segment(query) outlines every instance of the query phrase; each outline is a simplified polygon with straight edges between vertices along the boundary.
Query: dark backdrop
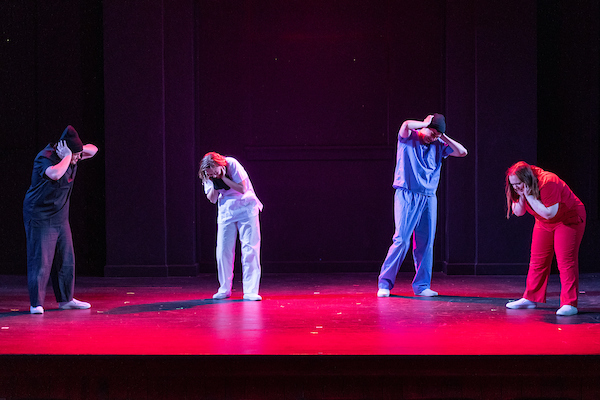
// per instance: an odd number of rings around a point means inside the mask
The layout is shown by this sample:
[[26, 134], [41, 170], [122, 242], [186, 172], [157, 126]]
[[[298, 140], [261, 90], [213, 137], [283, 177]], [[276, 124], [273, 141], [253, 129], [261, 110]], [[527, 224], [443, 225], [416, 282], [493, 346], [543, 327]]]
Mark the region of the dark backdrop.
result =
[[98, 144], [100, 155], [80, 166], [72, 203], [71, 215], [80, 275], [186, 275], [214, 271], [215, 208], [205, 199], [196, 175], [197, 163], [205, 152], [213, 150], [238, 158], [246, 167], [265, 208], [262, 218], [264, 271], [377, 271], [391, 240], [394, 152], [396, 131], [403, 120], [422, 118], [433, 111], [447, 114], [448, 133], [471, 151], [466, 159], [449, 159], [443, 169], [435, 268], [450, 273], [525, 273], [532, 217], [505, 219], [503, 184], [505, 168], [521, 159], [560, 174], [588, 206], [588, 226], [581, 251], [582, 271], [598, 271], [595, 246], [598, 241], [598, 6], [595, 1], [505, 1], [291, 1], [127, 0], [39, 2], [13, 1], [0, 2], [2, 92], [3, 167], [1, 203], [3, 213], [1, 274], [24, 274], [25, 249], [20, 206], [29, 182], [33, 157], [48, 141], [55, 141], [68, 123], [76, 126], [84, 141]]
[[[444, 14], [439, 1], [425, 1], [404, 5], [399, 2], [366, 2], [362, 1], [326, 2], [316, 1], [249, 1], [241, 8], [237, 2], [199, 2], [196, 23], [201, 32], [198, 50], [199, 106], [197, 110], [197, 159], [210, 149], [236, 156], [250, 172], [257, 194], [265, 205], [261, 218], [263, 235], [263, 263], [266, 270], [277, 271], [298, 270], [327, 271], [374, 270], [385, 255], [393, 230], [391, 183], [395, 158], [395, 135], [402, 118], [424, 118], [428, 113], [443, 109]], [[198, 201], [199, 243], [202, 264], [213, 265], [215, 227], [213, 206], [201, 197]]]
[[71, 204], [71, 220], [79, 274], [101, 275], [106, 253], [105, 230], [104, 118], [102, 24], [102, 5], [100, 1], [63, 0], [59, 1], [0, 1], [0, 127], [2, 140], [0, 163], [3, 172], [0, 176], [0, 210], [2, 214], [0, 229], [0, 274], [26, 274], [26, 256], [25, 235], [22, 218], [22, 201], [30, 183], [33, 161], [37, 153], [51, 142], [56, 142], [67, 125], [71, 124], [77, 129], [84, 143], [95, 143], [101, 150], [93, 161], [83, 163], [78, 171]]

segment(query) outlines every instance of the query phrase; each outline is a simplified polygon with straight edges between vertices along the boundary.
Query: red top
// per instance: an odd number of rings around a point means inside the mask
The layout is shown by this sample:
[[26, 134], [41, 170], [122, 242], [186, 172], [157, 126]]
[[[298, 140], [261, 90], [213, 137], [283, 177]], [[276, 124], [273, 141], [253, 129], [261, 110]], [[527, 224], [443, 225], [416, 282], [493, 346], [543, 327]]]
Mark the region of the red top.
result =
[[550, 224], [561, 222], [569, 225], [585, 221], [585, 209], [584, 205], [581, 201], [572, 191], [566, 183], [555, 174], [532, 165], [531, 167], [534, 174], [537, 178], [540, 192], [540, 200], [544, 206], [549, 207], [555, 204], [559, 204], [558, 212], [552, 219], [545, 219], [541, 217], [533, 211], [528, 202], [525, 202], [526, 210], [535, 217], [537, 221]]

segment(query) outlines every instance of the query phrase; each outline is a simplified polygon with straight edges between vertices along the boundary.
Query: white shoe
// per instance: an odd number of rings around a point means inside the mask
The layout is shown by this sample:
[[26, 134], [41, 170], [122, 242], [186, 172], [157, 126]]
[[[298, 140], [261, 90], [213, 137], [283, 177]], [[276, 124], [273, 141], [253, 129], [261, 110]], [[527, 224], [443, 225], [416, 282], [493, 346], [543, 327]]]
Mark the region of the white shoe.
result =
[[243, 297], [243, 299], [247, 300], [256, 301], [261, 301], [262, 299], [262, 297], [260, 295], [256, 294], [244, 294]]
[[430, 289], [425, 289], [419, 293], [415, 293], [415, 295], [421, 296], [432, 297], [438, 296], [438, 292], [436, 292]]
[[42, 306], [35, 306], [37, 307], [30, 306], [30, 313], [33, 314], [44, 314], [44, 310]]
[[388, 289], [382, 289], [380, 288], [377, 293], [377, 297], [389, 297], [390, 295], [390, 290]]
[[230, 294], [219, 292], [218, 292], [213, 295], [213, 299], [220, 300], [225, 299], [230, 297]]
[[74, 298], [70, 301], [66, 302], [59, 302], [59, 308], [63, 310], [76, 309], [87, 309], [91, 308], [91, 304], [89, 303], [80, 301]]
[[536, 308], [536, 303], [523, 298], [520, 299], [515, 301], [509, 302], [506, 305], [507, 308], [512, 309], [531, 309]]
[[567, 316], [576, 315], [578, 312], [577, 308], [573, 306], [569, 305], [563, 305], [558, 311], [557, 309], [556, 315], [563, 316]]

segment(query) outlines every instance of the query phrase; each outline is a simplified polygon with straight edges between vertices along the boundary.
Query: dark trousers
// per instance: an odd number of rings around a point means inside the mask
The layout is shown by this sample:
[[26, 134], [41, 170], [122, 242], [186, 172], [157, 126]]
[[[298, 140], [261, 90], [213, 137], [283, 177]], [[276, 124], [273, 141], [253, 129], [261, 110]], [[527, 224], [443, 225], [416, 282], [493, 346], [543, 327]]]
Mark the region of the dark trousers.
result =
[[55, 221], [51, 219], [42, 221], [25, 221], [25, 226], [27, 241], [27, 269], [28, 285], [31, 307], [43, 306], [49, 278], [52, 277], [52, 284], [55, 296], [57, 302], [66, 302], [72, 300], [74, 288], [74, 274], [75, 260], [70, 225], [68, 220]]

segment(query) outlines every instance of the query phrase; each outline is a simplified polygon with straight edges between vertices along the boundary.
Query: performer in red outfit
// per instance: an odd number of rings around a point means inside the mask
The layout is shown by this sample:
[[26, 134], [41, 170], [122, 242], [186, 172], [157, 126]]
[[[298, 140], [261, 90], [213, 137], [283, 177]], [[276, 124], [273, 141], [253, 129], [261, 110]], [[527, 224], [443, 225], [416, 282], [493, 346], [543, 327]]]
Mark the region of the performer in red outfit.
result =
[[561, 281], [560, 308], [556, 315], [577, 315], [578, 283], [579, 274], [578, 261], [578, 252], [585, 228], [586, 214], [584, 204], [557, 175], [521, 161], [510, 167], [506, 174], [507, 219], [511, 212], [518, 217], [528, 212], [536, 218], [532, 236], [531, 255], [525, 293], [521, 299], [507, 303], [505, 307], [513, 309], [535, 308], [537, 302], [546, 303], [546, 290], [553, 257], [555, 253]]

